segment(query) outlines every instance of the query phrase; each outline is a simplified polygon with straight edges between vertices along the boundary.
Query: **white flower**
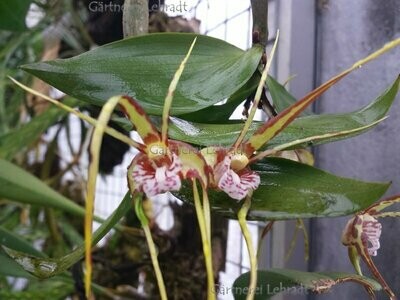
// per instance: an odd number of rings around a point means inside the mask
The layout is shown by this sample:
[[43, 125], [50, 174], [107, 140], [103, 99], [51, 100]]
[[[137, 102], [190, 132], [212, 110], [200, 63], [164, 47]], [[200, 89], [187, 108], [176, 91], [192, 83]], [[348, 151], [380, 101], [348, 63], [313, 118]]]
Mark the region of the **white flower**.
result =
[[361, 214], [363, 215], [358, 215], [348, 221], [342, 236], [342, 243], [347, 246], [356, 246], [363, 247], [367, 250], [369, 255], [373, 256], [377, 256], [377, 251], [380, 247], [379, 239], [381, 235], [382, 229], [382, 225], [373, 217], [369, 214]]
[[241, 200], [245, 198], [250, 191], [257, 189], [260, 183], [260, 177], [256, 172], [252, 171], [248, 168], [243, 169], [238, 171], [233, 170], [232, 165], [236, 165], [239, 163], [232, 160], [232, 154], [227, 154], [221, 162], [217, 163], [214, 169], [214, 178], [218, 188], [222, 190], [228, 194], [232, 198], [237, 200]]
[[171, 160], [167, 157], [164, 159], [157, 162], [150, 160], [147, 155], [140, 153], [134, 158], [132, 165], [132, 172], [127, 176], [131, 176], [133, 180], [135, 188], [138, 192], [144, 192], [148, 198], [160, 194], [172, 191], [177, 191], [181, 188], [182, 164], [178, 156], [174, 153], [171, 154]]

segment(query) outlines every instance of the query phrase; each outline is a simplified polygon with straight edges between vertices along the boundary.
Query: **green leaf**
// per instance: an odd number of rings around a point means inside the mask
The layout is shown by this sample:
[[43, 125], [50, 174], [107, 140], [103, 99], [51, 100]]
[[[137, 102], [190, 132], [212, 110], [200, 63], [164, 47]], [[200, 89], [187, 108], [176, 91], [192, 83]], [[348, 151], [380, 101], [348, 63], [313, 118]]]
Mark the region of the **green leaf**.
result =
[[[375, 291], [381, 290], [381, 286], [376, 281], [364, 276], [361, 276], [354, 274], [334, 272], [304, 272], [295, 270], [283, 269], [271, 269], [267, 271], [263, 270], [258, 272], [258, 281], [254, 300], [264, 300], [269, 299], [275, 295], [282, 292], [288, 294], [307, 294], [309, 291], [319, 293], [328, 291], [337, 284], [350, 281], [361, 284], [370, 288]], [[249, 273], [244, 273], [236, 279], [233, 285], [232, 290], [235, 300], [245, 300], [248, 292]]]
[[0, 1], [0, 30], [22, 31], [26, 29], [25, 19], [31, 2], [31, 0], [4, 1]]
[[[398, 77], [394, 83], [375, 100], [370, 104], [359, 110], [351, 113], [339, 114], [317, 115], [301, 117], [295, 120], [279, 134], [266, 145], [266, 148], [272, 148], [299, 139], [361, 128], [369, 125], [383, 118], [387, 113], [396, 97], [399, 88], [400, 80]], [[204, 124], [189, 122], [175, 117], [170, 119], [169, 134], [170, 138], [179, 140], [203, 146], [231, 146], [237, 138], [243, 126], [242, 122], [238, 123], [222, 124]], [[296, 148], [327, 143], [355, 136], [369, 130], [363, 129], [354, 133], [342, 136], [331, 137], [315, 140], [311, 143], [297, 145]], [[258, 122], [254, 122], [251, 127], [247, 136], [251, 136], [262, 123]]]
[[[348, 215], [366, 208], [381, 197], [389, 187], [390, 183], [383, 183], [365, 182], [347, 178], [339, 177], [313, 167], [289, 160], [277, 158], [268, 158], [253, 166], [252, 170], [257, 171], [261, 178], [260, 186], [253, 193], [251, 209], [248, 214], [248, 220], [275, 220], [320, 217], [332, 217]], [[209, 189], [209, 194], [212, 210], [230, 218], [236, 218], [236, 215], [242, 204], [230, 198], [226, 193]], [[193, 198], [190, 188], [185, 188], [174, 195], [186, 202], [191, 203]]]
[[[39, 138], [41, 134], [57, 121], [59, 119], [68, 113], [62, 110], [57, 107], [52, 106], [39, 116], [35, 117], [29, 122], [25, 124], [21, 127], [6, 134], [7, 135], [0, 136], [0, 158], [10, 159], [17, 153], [33, 143]], [[71, 106], [74, 106], [77, 102], [76, 100], [70, 99], [64, 104]]]
[[210, 123], [215, 124], [224, 123], [228, 122], [230, 117], [241, 102], [243, 101], [256, 89], [260, 79], [260, 77], [256, 72], [244, 86], [243, 86], [231, 96], [229, 98], [224, 104], [220, 105], [214, 105], [198, 111], [188, 114], [180, 115], [180, 118], [186, 120], [194, 122], [203, 123]]
[[0, 227], [0, 244], [12, 249], [41, 257], [46, 257], [43, 253], [36, 249], [30, 244], [14, 233], [1, 226]]
[[1, 248], [0, 251], [0, 275], [7, 276], [26, 278], [34, 278], [34, 277], [22, 268], [19, 264], [9, 257], [7, 255]]
[[[84, 254], [84, 244], [83, 244], [67, 255], [57, 259], [53, 259], [41, 258], [17, 251], [12, 250], [8, 248], [3, 247], [9, 256], [10, 256], [28, 272], [37, 277], [42, 279], [52, 277], [65, 271], [82, 258]], [[129, 193], [127, 193], [121, 203], [111, 216], [105, 220], [105, 222], [93, 233], [92, 245], [97, 244], [117, 223], [131, 208], [131, 198]]]
[[0, 159], [0, 198], [3, 198], [22, 203], [38, 205], [44, 207], [50, 207], [60, 209], [74, 215], [81, 216], [85, 216], [85, 209], [52, 189], [36, 177], [14, 164], [3, 159]]
[[[275, 80], [272, 76], [268, 76], [266, 83], [270, 92], [274, 106], [278, 113], [284, 110], [289, 107], [297, 101], [297, 99], [287, 91], [285, 87]], [[306, 110], [300, 115], [310, 115], [313, 113], [311, 113], [307, 110]]]
[[194, 39], [197, 35], [197, 41], [175, 93], [171, 114], [181, 114], [193, 112], [213, 105], [229, 97], [246, 83], [254, 73], [261, 58], [262, 50], [258, 45], [245, 52], [221, 40], [201, 35], [172, 33], [161, 33], [129, 38], [100, 47], [78, 56], [70, 59], [49, 61], [23, 66], [23, 69], [70, 95], [78, 99], [101, 106], [112, 96], [124, 94], [135, 98], [148, 114], [161, 115], [165, 97], [171, 79]]

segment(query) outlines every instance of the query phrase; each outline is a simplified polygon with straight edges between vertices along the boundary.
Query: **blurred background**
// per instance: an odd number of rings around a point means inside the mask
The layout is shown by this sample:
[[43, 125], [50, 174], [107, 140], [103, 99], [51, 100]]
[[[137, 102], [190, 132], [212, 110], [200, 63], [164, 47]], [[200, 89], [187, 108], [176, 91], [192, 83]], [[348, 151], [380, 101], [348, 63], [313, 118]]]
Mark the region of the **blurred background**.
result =
[[[281, 35], [276, 58], [272, 67], [272, 74], [282, 83], [295, 76], [288, 84], [290, 92], [299, 98], [337, 73], [392, 39], [400, 36], [400, 2], [396, 0], [379, 1], [311, 0], [268, 0], [269, 46], [273, 43], [278, 27]], [[20, 90], [10, 87], [3, 74], [10, 74], [36, 89], [55, 97], [64, 97], [61, 93], [19, 71], [16, 67], [24, 63], [75, 56], [99, 45], [122, 39], [122, 12], [104, 9], [104, 5], [111, 1], [68, 0], [62, 1], [40, 0], [31, 2], [25, 21], [30, 30], [26, 32], [0, 31], [0, 53], [2, 64], [0, 76], [0, 97], [12, 95], [14, 104], [0, 114], [2, 128], [14, 128], [49, 109], [43, 100], [23, 94]], [[347, 141], [342, 141], [313, 149], [317, 166], [337, 175], [373, 181], [393, 181], [390, 195], [400, 191], [400, 135], [400, 106], [396, 103], [390, 113], [390, 118], [371, 132]], [[293, 239], [296, 222], [277, 222], [263, 243], [260, 267], [286, 267], [312, 271], [334, 270], [354, 272], [347, 257], [347, 249], [340, 244], [341, 233], [348, 218], [313, 219], [306, 222], [309, 235], [309, 259], [305, 260], [304, 238], [300, 233]], [[251, 47], [252, 18], [250, 0], [165, 0], [163, 11], [155, 10], [150, 13], [150, 32], [196, 32], [219, 38], [245, 50]], [[88, 159], [83, 146], [87, 141], [87, 127], [70, 115], [48, 130], [34, 146], [19, 152], [15, 159], [38, 174], [53, 153], [58, 157], [53, 174], [63, 173], [57, 185], [76, 199], [81, 199]], [[312, 109], [317, 113], [350, 112], [369, 103], [393, 81], [400, 71], [400, 50], [396, 49], [362, 68], [362, 72], [354, 72], [323, 96]], [[99, 177], [95, 213], [105, 218], [118, 206], [126, 191], [126, 169], [135, 154], [135, 150], [129, 149], [111, 139], [104, 142], [103, 151], [116, 154], [102, 159], [102, 173]], [[219, 260], [219, 281], [221, 287], [230, 287], [237, 276], [249, 269], [246, 248], [236, 221], [227, 221], [216, 217], [216, 256]], [[400, 258], [397, 254], [400, 244], [397, 238], [400, 222], [394, 219], [383, 220], [383, 231], [379, 253], [375, 261], [395, 293], [400, 295]], [[188, 222], [184, 217], [192, 214], [191, 210], [169, 195], [158, 198], [153, 207], [155, 219], [161, 234], [175, 232], [178, 224], [189, 226], [188, 233], [180, 233], [174, 237], [178, 240], [196, 231], [196, 222]], [[278, 295], [273, 299], [366, 299], [366, 293], [360, 288], [346, 284], [325, 295]], [[107, 279], [117, 284], [133, 285], [140, 292], [142, 268], [133, 264], [135, 278], [132, 282], [113, 276]], [[120, 246], [121, 255], [134, 261], [137, 250], [125, 243]], [[251, 227], [256, 245], [258, 235], [266, 224], [255, 221]], [[200, 299], [202, 295], [191, 295], [191, 286], [176, 299]], [[109, 236], [101, 242], [105, 249], [111, 241], [118, 244], [118, 238]], [[9, 278], [8, 283], [22, 288], [26, 282]], [[242, 119], [242, 106], [240, 106], [231, 118]], [[94, 117], [99, 113], [95, 108], [87, 107], [85, 111]], [[107, 266], [99, 259], [95, 268], [105, 271]], [[233, 299], [232, 294], [220, 292], [219, 299]], [[107, 258], [111, 254], [101, 249], [97, 256]], [[190, 274], [192, 280], [201, 279], [204, 274]], [[149, 8], [153, 4], [159, 5], [161, 1], [150, 1]], [[181, 253], [190, 251], [190, 246], [185, 246]], [[264, 116], [260, 111], [256, 117], [263, 120]], [[22, 221], [18, 230], [26, 230]], [[121, 5], [123, 1], [116, 0], [112, 3]], [[27, 208], [20, 208], [19, 215]], [[193, 273], [202, 272], [193, 268]], [[386, 299], [383, 294], [378, 299]], [[176, 9], [182, 3], [180, 11]], [[182, 261], [188, 258], [182, 255]]]

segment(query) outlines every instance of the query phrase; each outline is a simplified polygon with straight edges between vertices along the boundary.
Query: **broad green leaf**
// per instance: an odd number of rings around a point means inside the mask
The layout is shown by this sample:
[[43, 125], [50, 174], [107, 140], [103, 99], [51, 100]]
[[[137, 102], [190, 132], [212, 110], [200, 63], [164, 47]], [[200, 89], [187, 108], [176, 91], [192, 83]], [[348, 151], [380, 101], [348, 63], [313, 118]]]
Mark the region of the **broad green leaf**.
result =
[[[289, 93], [283, 85], [282, 85], [275, 79], [271, 76], [268, 76], [266, 83], [268, 87], [274, 106], [278, 113], [284, 110], [296, 102], [297, 100], [294, 96]], [[304, 115], [308, 115], [313, 114], [306, 110], [301, 114]]]
[[14, 233], [1, 226], [0, 227], [0, 244], [12, 249], [41, 257], [45, 257], [43, 253], [36, 249], [30, 244], [26, 241]]
[[211, 106], [195, 112], [187, 114], [180, 115], [180, 118], [186, 120], [194, 122], [203, 123], [216, 124], [229, 122], [228, 121], [230, 117], [241, 102], [242, 102], [256, 89], [260, 79], [259, 73], [255, 73], [245, 85], [243, 86], [231, 96], [227, 99], [226, 103], [219, 105], [219, 104]]
[[[332, 217], [348, 215], [366, 208], [381, 197], [389, 187], [390, 183], [383, 183], [365, 182], [347, 178], [339, 177], [316, 168], [289, 160], [277, 158], [268, 158], [251, 167], [261, 176], [261, 182], [259, 188], [253, 192], [252, 205], [248, 215], [248, 220], [272, 220], [323, 217]], [[209, 196], [212, 210], [230, 218], [235, 218], [242, 204], [230, 198], [226, 193], [213, 190], [209, 190]], [[179, 198], [186, 202], [192, 203], [193, 196], [189, 187], [174, 194]]]
[[0, 30], [22, 31], [26, 29], [25, 18], [29, 8], [31, 0], [6, 1], [5, 1], [0, 1]]
[[[12, 250], [8, 248], [4, 248], [9, 256], [10, 256], [17, 262], [27, 271], [37, 277], [42, 279], [52, 277], [65, 271], [82, 258], [85, 250], [84, 243], [66, 256], [56, 259], [41, 258], [24, 253]], [[117, 223], [131, 208], [131, 200], [130, 195], [128, 192], [121, 203], [111, 216], [105, 220], [105, 222], [93, 233], [92, 245], [97, 244]]]
[[[29, 146], [39, 138], [42, 133], [46, 130], [58, 120], [63, 117], [67, 115], [67, 112], [63, 111], [56, 107], [52, 106], [39, 116], [35, 117], [29, 122], [25, 124], [21, 127], [6, 134], [7, 135], [0, 136], [0, 158], [11, 159], [17, 152], [22, 150], [26, 147]], [[70, 99], [66, 104], [70, 106], [74, 106], [77, 103], [76, 100]]]
[[214, 38], [194, 34], [165, 33], [161, 34], [153, 34], [126, 39], [100, 47], [78, 56], [70, 59], [49, 61], [23, 66], [23, 69], [70, 95], [82, 100], [101, 106], [112, 96], [124, 94], [135, 98], [148, 114], [161, 115], [165, 97], [172, 77], [186, 53], [193, 40], [197, 35], [197, 41], [180, 82], [177, 87], [171, 112], [172, 115], [190, 113], [213, 105], [229, 97], [246, 83], [256, 70], [262, 54], [262, 48], [257, 46], [245, 52], [223, 41]]
[[77, 216], [84, 216], [85, 211], [82, 207], [58, 193], [34, 176], [12, 163], [2, 159], [0, 159], [0, 198], [8, 199], [17, 202], [38, 205], [44, 207], [50, 207], [62, 210]]
[[[351, 130], [368, 126], [381, 119], [386, 115], [396, 97], [400, 84], [400, 80], [398, 77], [394, 83], [375, 100], [370, 104], [355, 112], [340, 114], [317, 115], [302, 117], [295, 120], [279, 134], [266, 145], [266, 148], [272, 148], [293, 141], [310, 137]], [[174, 139], [181, 140], [186, 142], [203, 146], [231, 146], [235, 141], [243, 126], [243, 123], [217, 124], [205, 124], [189, 122], [175, 117], [171, 119], [169, 130], [169, 136]], [[296, 146], [296, 148], [326, 143], [354, 136], [363, 133], [369, 129], [362, 129], [359, 131], [346, 135], [319, 139], [312, 142]], [[252, 135], [262, 123], [258, 122], [254, 122], [249, 131], [248, 136]]]
[[[294, 295], [294, 293], [301, 295], [305, 295], [310, 291], [315, 293], [328, 292], [331, 288], [340, 283], [347, 282], [353, 282], [370, 288], [374, 291], [378, 291], [381, 290], [381, 286], [376, 281], [364, 276], [360, 276], [355, 274], [336, 272], [307, 272], [285, 269], [271, 269], [258, 271], [258, 280], [254, 300], [264, 300], [272, 298], [275, 295], [280, 293]], [[245, 300], [248, 292], [249, 273], [244, 273], [235, 280], [232, 288], [232, 292], [235, 300]], [[367, 299], [368, 294], [365, 294]]]

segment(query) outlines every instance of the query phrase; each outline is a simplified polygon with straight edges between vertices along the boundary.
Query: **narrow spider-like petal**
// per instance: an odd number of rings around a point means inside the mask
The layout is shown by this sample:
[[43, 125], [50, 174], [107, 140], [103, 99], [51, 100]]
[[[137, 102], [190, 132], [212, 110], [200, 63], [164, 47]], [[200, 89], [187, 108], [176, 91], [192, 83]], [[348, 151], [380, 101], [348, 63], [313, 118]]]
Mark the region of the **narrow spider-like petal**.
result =
[[86, 207], [84, 228], [85, 238], [85, 293], [87, 298], [89, 298], [91, 293], [92, 260], [91, 259], [92, 235], [93, 212], [94, 208], [95, 194], [96, 184], [99, 166], [99, 162], [100, 150], [103, 137], [108, 122], [115, 107], [121, 99], [121, 97], [117, 96], [109, 99], [103, 107], [100, 114], [93, 133], [90, 148], [90, 162], [88, 171], [88, 175], [86, 199]]
[[127, 117], [131, 122], [137, 132], [147, 146], [153, 143], [161, 142], [161, 137], [159, 133], [155, 127], [151, 122], [148, 116], [143, 109], [134, 99], [127, 96], [124, 96], [119, 103], [123, 111]]
[[167, 95], [165, 99], [162, 117], [162, 132], [161, 134], [163, 143], [167, 143], [168, 123], [169, 115], [172, 103], [173, 97], [174, 94], [178, 83], [183, 72], [185, 68], [185, 66], [190, 56], [196, 42], [197, 38], [197, 36], [193, 41], [185, 57], [181, 63], [172, 80], [168, 89]]
[[134, 190], [145, 193], [148, 197], [152, 197], [164, 193], [172, 191], [176, 191], [181, 188], [182, 162], [176, 154], [172, 153], [170, 162], [161, 164], [161, 166], [156, 166], [154, 162], [149, 159], [147, 155], [139, 153], [134, 159], [128, 170], [128, 176], [133, 181]]
[[262, 75], [255, 95], [254, 100], [249, 116], [244, 125], [243, 128], [233, 146], [234, 150], [238, 149], [244, 139], [246, 134], [248, 131], [253, 120], [258, 106], [263, 92], [264, 92], [264, 88], [267, 77], [277, 46], [279, 39], [279, 31], [278, 29], [276, 36], [276, 37], [270, 56], [262, 73]]
[[398, 194], [382, 200], [378, 202], [373, 204], [366, 209], [361, 213], [365, 214], [366, 213], [370, 215], [373, 215], [375, 218], [383, 216], [388, 217], [392, 216], [394, 217], [398, 216], [397, 212], [380, 212], [383, 210], [389, 207], [394, 204], [399, 203], [400, 203], [400, 195]]
[[225, 192], [232, 198], [237, 200], [241, 200], [245, 198], [250, 191], [257, 189], [260, 183], [260, 178], [258, 174], [248, 169], [245, 169], [238, 173], [231, 169], [230, 166], [232, 159], [232, 155], [226, 155], [223, 161], [218, 164], [217, 165], [214, 170], [214, 174], [218, 187]]
[[243, 148], [247, 155], [249, 156], [253, 154], [253, 152], [259, 149], [284, 129], [303, 111], [312, 103], [324, 92], [332, 86], [351, 71], [348, 70], [336, 76], [307, 95], [302, 99], [292, 105], [283, 111], [273, 118], [268, 120], [264, 125], [260, 127], [248, 141], [244, 143]]

